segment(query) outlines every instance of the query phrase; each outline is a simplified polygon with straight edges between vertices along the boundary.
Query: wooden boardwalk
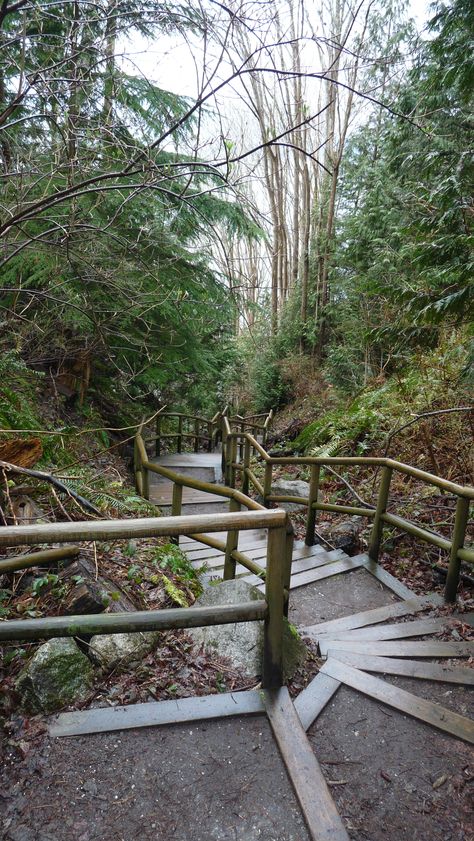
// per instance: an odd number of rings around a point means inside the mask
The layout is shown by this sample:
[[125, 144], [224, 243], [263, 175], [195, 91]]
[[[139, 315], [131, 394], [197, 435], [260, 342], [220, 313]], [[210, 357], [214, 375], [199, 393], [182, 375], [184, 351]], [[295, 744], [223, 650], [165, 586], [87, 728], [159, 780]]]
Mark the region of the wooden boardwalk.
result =
[[[222, 481], [221, 455], [218, 451], [209, 453], [196, 453], [168, 454], [150, 459], [152, 462], [203, 481], [214, 483]], [[159, 506], [166, 507], [171, 506], [172, 500], [173, 484], [167, 479], [156, 474], [150, 474], [150, 501]], [[182, 506], [199, 505], [222, 504], [226, 502], [222, 497], [190, 488], [183, 487]]]

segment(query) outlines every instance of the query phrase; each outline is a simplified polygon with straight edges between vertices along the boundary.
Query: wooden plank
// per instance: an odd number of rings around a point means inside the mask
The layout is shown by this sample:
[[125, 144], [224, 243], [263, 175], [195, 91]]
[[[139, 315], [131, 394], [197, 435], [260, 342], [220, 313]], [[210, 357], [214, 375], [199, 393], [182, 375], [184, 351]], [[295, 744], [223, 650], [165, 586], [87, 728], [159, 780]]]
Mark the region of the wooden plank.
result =
[[355, 641], [343, 640], [345, 641], [321, 640], [319, 645], [322, 656], [330, 656], [330, 652], [335, 649], [357, 653], [408, 658], [419, 657], [439, 658], [444, 657], [467, 657], [474, 656], [474, 642], [415, 641]]
[[[292, 572], [297, 573], [327, 565], [328, 565], [326, 558], [321, 558], [319, 554], [315, 556], [294, 561], [292, 565]], [[224, 553], [220, 551], [216, 550], [217, 554], [209, 558], [204, 555], [199, 559], [191, 561], [193, 567], [198, 568], [205, 563], [211, 569], [223, 567], [224, 561]], [[263, 557], [253, 558], [258, 561], [260, 565], [264, 568], [266, 567], [266, 551]], [[246, 550], [239, 550], [252, 559], [252, 555]]]
[[221, 453], [196, 453], [166, 454], [148, 459], [151, 463], [171, 467], [211, 467], [220, 469], [221, 463]]
[[[183, 549], [189, 560], [198, 560], [210, 558], [222, 553], [221, 550], [215, 549], [211, 547], [191, 548], [187, 549], [187, 544]], [[250, 544], [249, 549], [254, 549], [259, 548], [256, 544]], [[266, 541], [263, 545], [263, 553], [266, 547]], [[244, 548], [240, 546], [240, 540], [239, 543], [239, 549]], [[262, 544], [263, 540], [258, 542]], [[245, 551], [247, 552], [247, 547], [245, 547]]]
[[365, 555], [365, 560], [364, 567], [379, 581], [399, 596], [401, 599], [408, 600], [412, 599], [415, 595], [412, 591], [376, 562], [371, 560], [368, 555]]
[[335, 648], [331, 650], [331, 656], [341, 662], [366, 671], [405, 676], [419, 679], [469, 685], [474, 685], [474, 669], [467, 667], [456, 667], [436, 663], [390, 658], [342, 651]]
[[231, 716], [265, 713], [265, 705], [260, 693], [254, 690], [214, 695], [129, 705], [63, 713], [55, 718], [49, 728], [49, 735], [53, 737], [74, 736], [94, 733], [171, 724]]
[[395, 602], [391, 604], [353, 614], [306, 627], [301, 629], [305, 633], [311, 636], [315, 636], [329, 632], [336, 631], [343, 631], [368, 626], [382, 622], [388, 619], [415, 613], [425, 609], [430, 606], [429, 599], [418, 599], [414, 598], [408, 601]]
[[294, 703], [298, 715], [304, 729], [308, 730], [309, 728], [332, 698], [340, 685], [340, 682], [326, 674], [319, 672], [316, 676], [298, 696]]
[[420, 698], [415, 695], [334, 659], [330, 658], [323, 667], [322, 671], [335, 679], [372, 698], [459, 738], [470, 743], [474, 743], [474, 721], [458, 714], [436, 703]]
[[350, 841], [330, 793], [323, 774], [286, 688], [286, 686], [276, 690], [265, 691], [265, 703], [271, 727], [292, 783], [311, 837], [315, 841]]
[[[208, 492], [197, 490], [191, 488], [183, 487], [183, 494], [182, 505], [206, 504], [211, 503], [220, 503], [224, 504], [228, 503], [228, 499], [224, 497]], [[150, 485], [150, 501], [158, 505], [171, 505], [172, 499], [173, 485], [171, 484], [163, 487], [154, 485]]]
[[343, 560], [324, 565], [321, 567], [292, 575], [290, 581], [290, 589], [294, 589], [316, 581], [322, 580], [329, 577], [351, 571], [356, 569], [364, 564], [357, 556], [353, 558], [347, 558]]
[[[241, 529], [239, 542], [244, 546], [248, 543], [257, 541], [258, 540], [265, 540], [266, 545], [267, 531], [263, 529]], [[190, 536], [182, 536], [180, 539], [180, 546], [187, 549], [190, 546], [194, 546], [195, 550], [206, 546]], [[220, 532], [209, 534], [208, 536], [225, 541], [228, 533], [224, 531], [218, 531]]]
[[329, 633], [319, 635], [318, 639], [321, 641], [334, 640], [371, 640], [376, 641], [402, 639], [436, 633], [444, 629], [449, 629], [453, 624], [449, 617], [435, 617], [394, 624], [381, 625], [346, 631], [333, 631]]

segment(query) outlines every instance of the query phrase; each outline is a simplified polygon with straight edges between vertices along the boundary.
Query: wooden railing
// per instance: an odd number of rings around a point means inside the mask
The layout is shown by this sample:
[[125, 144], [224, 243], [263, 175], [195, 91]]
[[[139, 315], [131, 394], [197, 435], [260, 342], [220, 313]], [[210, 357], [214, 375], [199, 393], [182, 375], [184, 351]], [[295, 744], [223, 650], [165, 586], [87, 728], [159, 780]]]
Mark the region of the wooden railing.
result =
[[[215, 484], [196, 479], [149, 460], [141, 427], [135, 436], [134, 459], [134, 468], [137, 491], [148, 500], [150, 497], [150, 473], [158, 474], [173, 483], [172, 504], [172, 516], [179, 517], [182, 512], [182, 494], [185, 487], [219, 496], [229, 501], [229, 512], [239, 512], [243, 507], [251, 511], [263, 511], [265, 507], [251, 498], [247, 494], [227, 485]], [[224, 580], [234, 579], [237, 563], [264, 580], [266, 576], [266, 570], [238, 550], [239, 529], [228, 531], [226, 542], [201, 533], [193, 535], [194, 539], [213, 548], [221, 551], [225, 554], [224, 573]], [[288, 609], [287, 592], [289, 585], [293, 541], [291, 525], [288, 521], [285, 569], [285, 614]], [[225, 434], [228, 427], [227, 417], [220, 413], [209, 422], [213, 425], [213, 433], [222, 431], [221, 419], [226, 419]], [[148, 439], [148, 443], [153, 443], [153, 439]]]
[[[457, 484], [401, 462], [388, 458], [331, 457], [271, 457], [252, 434], [232, 428], [231, 418], [224, 417], [223, 422], [223, 459], [226, 481], [230, 487], [235, 487], [236, 472], [241, 474], [242, 493], [248, 494], [250, 485], [254, 488], [267, 507], [274, 503], [292, 502], [308, 507], [305, 542], [308, 546], [314, 543], [317, 512], [322, 511], [361, 516], [373, 521], [368, 553], [371, 561], [378, 561], [384, 525], [390, 525], [448, 552], [449, 560], [445, 590], [445, 601], [455, 601], [459, 581], [461, 561], [474, 562], [474, 548], [464, 547], [470, 505], [474, 499], [474, 488]], [[457, 497], [455, 519], [452, 536], [450, 540], [407, 519], [388, 512], [390, 484], [394, 471], [438, 488]], [[368, 507], [324, 503], [318, 500], [321, 467], [339, 466], [381, 467], [381, 478], [375, 507]], [[272, 494], [273, 468], [277, 465], [293, 465], [310, 468], [309, 496], [305, 497]], [[265, 469], [263, 484], [257, 477], [251, 467], [252, 454], [264, 461]]]
[[155, 631], [264, 620], [264, 638], [263, 683], [266, 687], [276, 687], [282, 685], [282, 663], [283, 621], [289, 577], [287, 558], [287, 514], [280, 510], [269, 511], [256, 506], [255, 510], [217, 514], [125, 520], [68, 522], [27, 526], [7, 526], [0, 529], [0, 547], [43, 544], [58, 542], [64, 544], [76, 542], [187, 535], [224, 530], [231, 534], [247, 529], [264, 528], [269, 530], [266, 571], [265, 598], [237, 605], [156, 610], [109, 614], [51, 617], [32, 619], [0, 621], [0, 641], [42, 639], [54, 637]]

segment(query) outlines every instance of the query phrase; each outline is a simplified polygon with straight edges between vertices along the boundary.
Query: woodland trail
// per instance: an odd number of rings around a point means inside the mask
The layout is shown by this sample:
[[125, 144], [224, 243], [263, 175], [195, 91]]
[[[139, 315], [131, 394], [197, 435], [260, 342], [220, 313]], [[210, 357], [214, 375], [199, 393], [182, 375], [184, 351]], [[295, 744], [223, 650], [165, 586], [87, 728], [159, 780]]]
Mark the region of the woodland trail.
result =
[[[157, 839], [300, 841], [315, 839], [383, 841], [390, 826], [390, 837], [399, 841], [470, 841], [472, 822], [466, 796], [474, 728], [470, 693], [474, 672], [464, 664], [474, 653], [474, 644], [463, 642], [456, 629], [473, 617], [441, 613], [439, 596], [419, 597], [363, 554], [354, 557], [296, 541], [293, 546], [288, 617], [303, 634], [319, 644], [321, 659], [319, 672], [292, 704], [286, 689], [255, 692], [66, 713], [49, 720], [50, 732], [34, 757], [30, 756], [22, 773], [39, 774], [40, 786], [31, 775], [27, 798], [19, 795], [22, 769], [14, 767], [6, 795], [5, 841], [91, 841], [107, 837]], [[221, 454], [217, 452], [157, 456], [151, 462], [211, 483], [221, 481]], [[224, 577], [225, 552], [185, 535], [179, 544], [195, 568], [205, 565], [204, 582]], [[225, 505], [221, 496], [185, 487], [182, 498], [183, 514], [220, 513]], [[242, 532], [238, 550], [265, 569], [268, 530], [254, 529]], [[165, 510], [174, 503], [172, 481], [152, 475], [149, 498]], [[260, 577], [237, 563], [234, 574], [265, 590]], [[39, 831], [37, 817], [48, 803], [47, 820]], [[226, 539], [227, 531], [202, 536]]]

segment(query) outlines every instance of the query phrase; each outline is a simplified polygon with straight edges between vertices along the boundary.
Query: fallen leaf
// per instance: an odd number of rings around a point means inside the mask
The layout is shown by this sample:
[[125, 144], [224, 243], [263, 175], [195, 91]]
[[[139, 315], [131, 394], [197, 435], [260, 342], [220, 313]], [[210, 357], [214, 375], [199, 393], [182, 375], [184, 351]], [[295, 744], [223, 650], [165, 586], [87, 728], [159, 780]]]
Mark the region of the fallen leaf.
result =
[[439, 777], [433, 782], [432, 787], [434, 789], [436, 789], [440, 787], [446, 782], [448, 778], [446, 774], [444, 774]]

